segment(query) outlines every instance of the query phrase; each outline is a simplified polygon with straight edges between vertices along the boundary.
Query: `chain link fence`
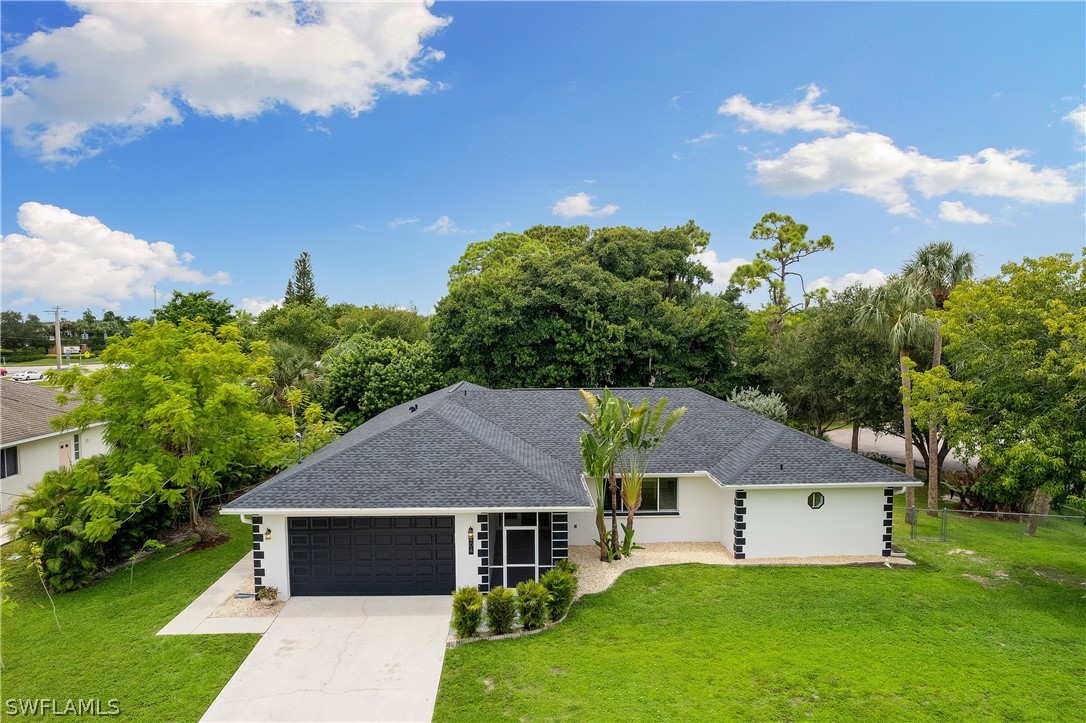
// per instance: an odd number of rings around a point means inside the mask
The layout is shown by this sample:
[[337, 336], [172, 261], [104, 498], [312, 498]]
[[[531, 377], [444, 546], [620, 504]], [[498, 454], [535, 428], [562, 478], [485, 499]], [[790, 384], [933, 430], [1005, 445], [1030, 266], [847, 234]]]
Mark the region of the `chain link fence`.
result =
[[1046, 515], [1026, 513], [973, 511], [944, 508], [933, 510], [925, 508], [910, 508], [906, 510], [911, 540], [953, 542], [968, 530], [969, 520], [988, 520], [1016, 527], [1017, 537], [1024, 541], [1053, 534], [1072, 539], [1080, 539], [1086, 551], [1086, 513], [1067, 507], [1058, 507]]

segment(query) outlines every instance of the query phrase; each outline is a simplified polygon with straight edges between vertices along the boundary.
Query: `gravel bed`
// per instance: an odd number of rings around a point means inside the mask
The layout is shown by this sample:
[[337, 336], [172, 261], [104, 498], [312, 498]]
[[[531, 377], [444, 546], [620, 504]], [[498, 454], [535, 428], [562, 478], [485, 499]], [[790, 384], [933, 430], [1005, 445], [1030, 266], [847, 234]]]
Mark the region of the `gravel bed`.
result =
[[276, 617], [286, 602], [278, 600], [271, 606], [266, 606], [252, 598], [237, 598], [233, 596], [237, 593], [253, 593], [255, 588], [254, 575], [249, 575], [246, 579], [228, 598], [223, 601], [209, 617], [214, 618], [238, 618], [261, 617]]
[[578, 564], [578, 596], [600, 592], [609, 588], [620, 575], [627, 570], [642, 567], [689, 563], [747, 566], [802, 566], [867, 565], [908, 566], [914, 563], [903, 558], [886, 558], [879, 556], [834, 556], [791, 558], [768, 558], [736, 560], [722, 544], [706, 542], [675, 542], [671, 543], [646, 543], [643, 550], [636, 550], [632, 557], [610, 563], [600, 562], [598, 546], [572, 546], [569, 550], [570, 559]]

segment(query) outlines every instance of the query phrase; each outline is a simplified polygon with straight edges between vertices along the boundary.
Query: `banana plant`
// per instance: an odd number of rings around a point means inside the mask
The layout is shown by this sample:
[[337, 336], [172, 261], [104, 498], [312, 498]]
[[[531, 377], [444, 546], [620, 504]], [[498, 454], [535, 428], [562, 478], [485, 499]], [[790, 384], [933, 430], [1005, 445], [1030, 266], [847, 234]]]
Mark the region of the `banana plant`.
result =
[[[625, 439], [628, 420], [624, 402], [606, 388], [600, 396], [582, 389], [580, 393], [586, 403], [586, 411], [577, 415], [590, 429], [581, 431], [581, 449], [586, 475], [592, 479], [595, 485], [595, 518], [599, 539], [595, 542], [600, 546], [600, 561], [613, 561], [617, 552], [617, 482], [614, 468]], [[605, 513], [605, 496], [609, 491], [612, 498], [612, 531], [607, 531]]]
[[654, 407], [650, 408], [647, 399], [643, 399], [639, 407], [628, 406], [619, 462], [622, 468], [622, 499], [627, 511], [627, 522], [623, 527], [624, 536], [621, 553], [628, 556], [634, 548], [634, 517], [642, 502], [643, 479], [652, 453], [659, 445], [670, 430], [687, 411], [687, 407], [679, 407], [664, 417], [667, 399], [662, 397]]

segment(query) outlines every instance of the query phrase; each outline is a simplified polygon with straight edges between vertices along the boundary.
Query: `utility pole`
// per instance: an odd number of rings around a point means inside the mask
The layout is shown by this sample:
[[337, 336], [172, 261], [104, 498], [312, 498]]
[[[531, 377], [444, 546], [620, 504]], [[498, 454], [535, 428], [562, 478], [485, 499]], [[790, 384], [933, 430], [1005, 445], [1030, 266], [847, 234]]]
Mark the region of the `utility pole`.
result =
[[61, 311], [68, 311], [58, 305], [48, 310], [54, 312], [54, 332], [55, 338], [56, 366], [58, 370], [62, 370], [62, 343], [60, 325], [60, 315]]

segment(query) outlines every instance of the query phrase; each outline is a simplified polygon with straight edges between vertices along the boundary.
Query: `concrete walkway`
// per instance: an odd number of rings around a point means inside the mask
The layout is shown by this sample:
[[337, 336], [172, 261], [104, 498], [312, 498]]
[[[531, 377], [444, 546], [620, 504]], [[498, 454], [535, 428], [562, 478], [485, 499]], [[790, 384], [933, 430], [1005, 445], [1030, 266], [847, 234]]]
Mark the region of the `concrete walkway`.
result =
[[253, 568], [251, 552], [245, 556], [156, 634], [159, 635], [222, 634], [237, 633], [265, 633], [274, 621], [274, 617], [211, 618], [210, 616], [224, 600], [231, 596], [252, 572]]
[[207, 722], [262, 721], [431, 721], [449, 630], [451, 603], [450, 596], [419, 596], [415, 597], [293, 597], [289, 601], [202, 718]]

